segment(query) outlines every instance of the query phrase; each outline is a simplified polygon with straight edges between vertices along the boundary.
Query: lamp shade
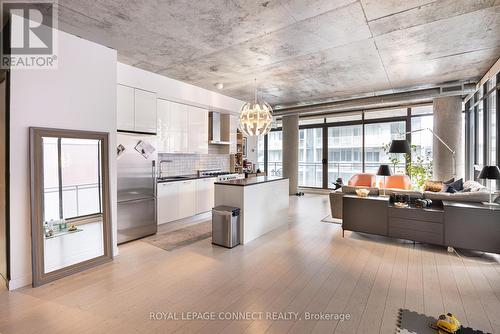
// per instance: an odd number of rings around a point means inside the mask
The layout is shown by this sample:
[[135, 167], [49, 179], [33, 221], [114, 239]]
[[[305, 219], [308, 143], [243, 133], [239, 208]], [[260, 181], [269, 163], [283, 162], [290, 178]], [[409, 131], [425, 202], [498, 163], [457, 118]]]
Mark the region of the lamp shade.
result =
[[500, 170], [498, 166], [485, 166], [481, 171], [480, 175], [479, 176], [480, 179], [500, 179]]
[[390, 168], [391, 167], [387, 164], [382, 164], [381, 166], [380, 164], [378, 171], [377, 170], [377, 175], [382, 176], [391, 176], [392, 174]]
[[407, 140], [403, 139], [404, 140], [392, 140], [389, 150], [389, 153], [403, 153], [410, 154], [411, 152], [410, 147]]
[[273, 117], [272, 116], [272, 108], [268, 103], [264, 102], [257, 102], [257, 99], [255, 103], [249, 102], [244, 104], [241, 109], [240, 114], [240, 130], [247, 136], [254, 136], [265, 135], [271, 130], [272, 126]]

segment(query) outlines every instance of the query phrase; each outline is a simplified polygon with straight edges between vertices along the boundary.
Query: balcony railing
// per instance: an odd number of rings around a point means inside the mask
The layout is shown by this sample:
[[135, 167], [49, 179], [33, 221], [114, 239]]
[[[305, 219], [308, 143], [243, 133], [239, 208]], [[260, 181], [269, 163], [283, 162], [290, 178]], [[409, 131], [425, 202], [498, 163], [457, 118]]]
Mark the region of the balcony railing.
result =
[[[344, 185], [354, 175], [362, 172], [362, 162], [328, 162], [328, 186], [330, 189], [338, 178], [342, 178]], [[299, 179], [298, 181], [300, 186], [317, 187], [322, 187], [323, 165], [321, 162], [299, 162]], [[274, 176], [282, 176], [283, 165], [281, 161], [279, 162], [268, 162], [269, 175]], [[382, 162], [365, 162], [365, 171], [368, 173], [376, 173], [381, 163]], [[404, 163], [396, 165], [396, 173], [404, 173], [405, 169], [405, 165]], [[394, 173], [393, 166], [390, 164], [392, 172]]]
[[[76, 217], [100, 212], [99, 199], [99, 183], [93, 183], [91, 184], [83, 184], [64, 186], [62, 188], [63, 208], [65, 218]], [[45, 207], [45, 211], [48, 213], [58, 213], [60, 204], [58, 199], [59, 189], [58, 187], [44, 187]], [[89, 201], [89, 197], [93, 200], [94, 201]], [[52, 198], [55, 200], [50, 200]]]

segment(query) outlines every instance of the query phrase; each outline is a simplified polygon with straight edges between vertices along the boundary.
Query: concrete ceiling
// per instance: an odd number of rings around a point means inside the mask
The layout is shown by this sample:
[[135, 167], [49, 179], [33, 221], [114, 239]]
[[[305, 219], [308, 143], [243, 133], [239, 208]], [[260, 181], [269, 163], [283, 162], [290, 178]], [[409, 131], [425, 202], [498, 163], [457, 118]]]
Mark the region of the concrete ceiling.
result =
[[224, 82], [223, 94], [243, 100], [252, 99], [256, 77], [260, 96], [273, 105], [294, 105], [343, 98], [384, 91], [392, 92], [413, 87], [427, 87], [451, 81], [479, 79], [500, 56], [500, 0], [262, 0], [258, 1], [240, 0], [180, 1], [172, 0], [59, 0], [59, 25], [60, 29], [117, 49], [120, 61], [147, 70], [212, 90], [216, 90], [214, 83]]

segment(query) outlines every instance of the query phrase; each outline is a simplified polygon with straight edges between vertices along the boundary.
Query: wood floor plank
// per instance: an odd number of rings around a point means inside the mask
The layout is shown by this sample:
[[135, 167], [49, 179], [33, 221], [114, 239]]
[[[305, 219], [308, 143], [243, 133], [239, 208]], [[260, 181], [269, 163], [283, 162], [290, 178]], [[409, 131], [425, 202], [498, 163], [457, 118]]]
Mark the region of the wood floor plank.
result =
[[469, 327], [480, 329], [487, 332], [493, 332], [491, 324], [487, 316], [481, 300], [473, 285], [463, 261], [455, 256], [449, 256], [448, 258], [450, 261], [460, 294], [467, 317]]
[[378, 270], [374, 285], [371, 290], [370, 295], [366, 303], [356, 333], [370, 333], [375, 328], [380, 328], [386, 302], [388, 292], [397, 252], [397, 246], [390, 244], [386, 248], [383, 260]]
[[477, 262], [473, 262], [466, 260], [462, 260], [466, 268], [472, 283], [483, 306], [485, 313], [489, 321], [494, 333], [500, 333], [500, 300], [498, 299], [491, 286], [482, 272], [481, 267], [486, 265]]
[[[374, 242], [367, 244], [367, 248], [361, 250], [361, 256], [351, 269], [349, 275], [345, 276], [341, 284], [334, 294], [323, 312], [331, 314], [342, 314], [347, 304], [366, 265], [369, 262], [371, 254], [376, 245]], [[339, 321], [318, 321], [312, 331], [312, 333], [332, 333]]]
[[349, 321], [336, 322], [334, 333], [342, 334], [355, 333], [360, 323], [365, 311], [367, 302], [375, 282], [377, 273], [380, 268], [381, 262], [387, 246], [386, 244], [377, 243], [377, 247], [373, 250], [372, 255], [373, 260], [368, 262], [364, 269], [360, 279], [359, 279], [355, 288], [343, 312], [343, 313], [351, 315]]
[[409, 248], [407, 283], [406, 290], [404, 307], [407, 309], [409, 309], [419, 313], [424, 313], [424, 303], [423, 284], [423, 280], [422, 259], [421, 250], [418, 244]]
[[[338, 267], [332, 273], [320, 288], [313, 298], [304, 309], [311, 314], [321, 314], [325, 310], [332, 299], [335, 293], [343, 281], [344, 277], [350, 274], [352, 267], [362, 258], [361, 249], [352, 245], [350, 246], [346, 246], [347, 254], [342, 260]], [[288, 333], [307, 333], [311, 332], [319, 320], [311, 319], [310, 320], [298, 321], [293, 324]]]
[[[458, 317], [463, 325], [468, 326], [468, 321], [459, 290], [453, 272], [452, 264], [450, 262], [448, 258], [448, 254], [443, 252], [434, 254], [436, 260], [438, 276], [440, 284], [440, 288], [444, 307], [446, 313], [450, 312], [451, 313]], [[436, 317], [438, 314], [429, 314]]]
[[431, 249], [426, 248], [422, 250], [423, 276], [424, 311], [425, 314], [431, 316], [436, 316], [445, 313], [445, 308], [441, 291], [441, 287], [434, 253]]
[[[408, 272], [407, 268], [408, 264], [409, 250], [408, 245], [403, 244], [398, 247], [395, 264], [392, 273], [389, 288], [382, 318], [380, 324], [379, 333], [383, 334], [388, 333], [392, 333], [396, 330], [397, 318], [399, 309], [403, 307], [406, 299], [406, 285]], [[376, 332], [375, 327], [372, 332]]]

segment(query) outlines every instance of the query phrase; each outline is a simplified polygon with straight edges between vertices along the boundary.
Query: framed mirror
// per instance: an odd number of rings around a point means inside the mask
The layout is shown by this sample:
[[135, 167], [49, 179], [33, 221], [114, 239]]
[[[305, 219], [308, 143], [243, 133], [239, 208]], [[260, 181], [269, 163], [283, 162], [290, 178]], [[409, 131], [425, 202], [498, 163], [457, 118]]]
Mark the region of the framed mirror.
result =
[[33, 285], [35, 287], [112, 260], [112, 250], [109, 191], [108, 148], [108, 134], [99, 132], [37, 128], [30, 128], [31, 188], [32, 261]]

